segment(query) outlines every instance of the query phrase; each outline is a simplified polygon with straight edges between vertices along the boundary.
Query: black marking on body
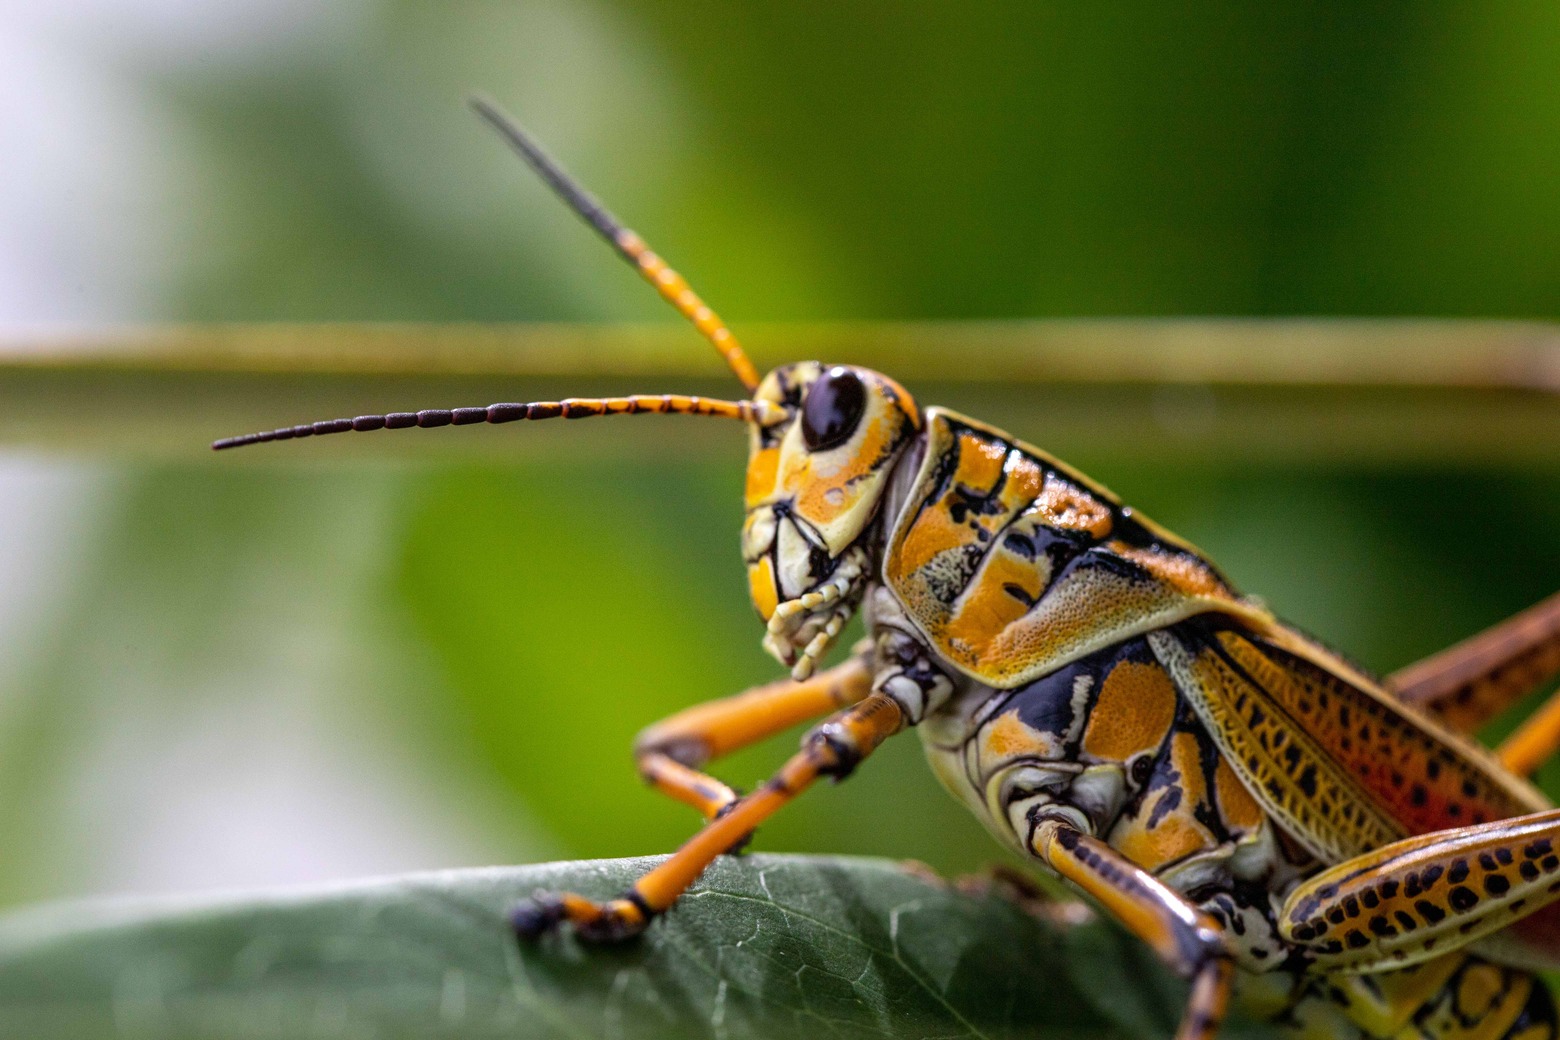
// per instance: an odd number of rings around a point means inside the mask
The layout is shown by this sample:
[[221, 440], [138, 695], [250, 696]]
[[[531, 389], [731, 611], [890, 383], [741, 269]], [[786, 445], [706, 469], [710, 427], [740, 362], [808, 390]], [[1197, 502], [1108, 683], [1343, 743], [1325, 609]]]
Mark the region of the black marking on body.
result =
[[1026, 560], [1036, 560], [1039, 554], [1039, 547], [1031, 536], [1021, 531], [1015, 530], [1009, 530], [1002, 539], [1002, 545], [1009, 551]]

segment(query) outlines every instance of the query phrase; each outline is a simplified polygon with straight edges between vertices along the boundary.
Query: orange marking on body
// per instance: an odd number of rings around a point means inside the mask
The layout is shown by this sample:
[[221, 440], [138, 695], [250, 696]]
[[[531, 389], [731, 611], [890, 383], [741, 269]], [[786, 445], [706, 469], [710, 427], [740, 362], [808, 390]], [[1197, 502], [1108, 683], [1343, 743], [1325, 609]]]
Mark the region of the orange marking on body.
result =
[[[921, 512], [900, 548], [896, 565], [896, 573], [913, 574], [928, 565], [941, 553], [967, 545], [977, 540], [976, 525], [994, 539], [1013, 517], [1028, 504], [1042, 476], [1037, 466], [1017, 455], [1010, 463], [1007, 445], [964, 434], [959, 437], [959, 462], [941, 499]], [[988, 496], [1003, 475], [1003, 466], [1008, 465], [1010, 488], [1006, 485], [998, 500], [1005, 508], [997, 513], [963, 516], [958, 523], [954, 519], [956, 508], [968, 497]]]
[[984, 750], [997, 761], [1020, 756], [1044, 753], [1050, 745], [1045, 736], [1023, 723], [1016, 711], [1006, 713], [1000, 716], [986, 728]]
[[[1139, 826], [1120, 828], [1111, 834], [1111, 844], [1136, 865], [1146, 870], [1155, 871], [1216, 845], [1211, 835], [1180, 807], [1166, 813], [1157, 825], [1151, 829]], [[1145, 813], [1151, 813], [1163, 799], [1172, 796], [1168, 790], [1156, 791], [1144, 808]]]
[[1084, 753], [1104, 761], [1125, 762], [1134, 755], [1158, 747], [1174, 721], [1176, 706], [1176, 693], [1170, 678], [1158, 664], [1123, 661], [1114, 667], [1102, 684], [1082, 739]]
[[988, 493], [994, 489], [1002, 474], [1002, 467], [1008, 453], [1008, 445], [979, 438], [971, 434], [961, 434], [958, 441], [959, 461], [953, 479], [954, 486], [962, 485], [977, 493]]
[[953, 522], [945, 500], [924, 509], [909, 530], [894, 559], [894, 569], [897, 574], [914, 575], [921, 571], [940, 554], [968, 543], [973, 537], [967, 526]]
[[[1033, 563], [999, 549], [989, 555], [986, 562], [961, 599], [947, 626], [947, 638], [963, 643], [978, 655], [997, 636], [1025, 614], [1043, 589], [1042, 574]], [[1012, 586], [1027, 597], [1027, 601], [1014, 595], [1008, 586]]]
[[1051, 526], [1085, 532], [1098, 540], [1106, 537], [1114, 524], [1108, 506], [1082, 489], [1050, 473], [1045, 477], [1043, 489], [1035, 504]]
[[[1207, 807], [1208, 793], [1204, 777], [1201, 747], [1193, 733], [1177, 732], [1172, 739], [1169, 758], [1179, 779], [1175, 785], [1155, 789], [1132, 819], [1112, 834], [1111, 844], [1142, 869], [1154, 871], [1218, 844], [1217, 838], [1197, 819], [1197, 809]], [[1174, 800], [1166, 807], [1166, 799]]]
[[970, 524], [972, 520], [994, 536], [1016, 513], [1027, 505], [1030, 495], [1026, 490], [1022, 499], [1015, 499], [1007, 492], [1020, 493], [1005, 486], [1000, 500], [1007, 508], [1004, 514], [953, 519], [953, 508], [967, 496], [980, 497], [988, 495], [1002, 477], [1005, 464], [1010, 467], [1009, 480], [1016, 481], [1018, 489], [1037, 488], [1041, 474], [1039, 468], [1030, 460], [1017, 455], [1009, 462], [1009, 445], [965, 431], [952, 443], [933, 444], [931, 451], [935, 453], [958, 451], [958, 463], [941, 497], [921, 510], [898, 546], [892, 564], [895, 575], [915, 575], [943, 553], [972, 543], [977, 537]]
[[1233, 598], [1231, 592], [1204, 562], [1197, 558], [1180, 553], [1167, 553], [1160, 549], [1132, 547], [1118, 540], [1108, 544], [1108, 548], [1115, 554], [1140, 566], [1178, 591], [1188, 596], [1212, 598]]
[[1189, 814], [1195, 806], [1207, 803], [1209, 793], [1205, 778], [1202, 746], [1192, 732], [1181, 731], [1175, 734], [1171, 743], [1171, 761], [1180, 777], [1179, 785], [1183, 795], [1183, 810]]
[[[1164, 627], [1199, 613], [1225, 611], [1258, 626], [1268, 619], [1261, 608], [1240, 601], [1186, 543], [1138, 518], [1151, 534], [1173, 548], [1137, 551], [1152, 581], [1106, 566], [1084, 566], [1053, 576], [1046, 560], [1025, 561], [1038, 580], [993, 582], [990, 589], [974, 589], [988, 557], [1002, 552], [1008, 532], [1033, 533], [1043, 527], [1108, 533], [1115, 499], [1038, 451], [964, 418], [936, 409], [927, 409], [928, 448], [909, 501], [890, 539], [884, 565], [886, 582], [915, 623], [953, 666], [1002, 689], [1039, 677], [1057, 665], [1125, 638]], [[1018, 501], [1038, 476], [1049, 508]], [[1027, 596], [1044, 589], [1024, 611], [1015, 614], [1018, 598], [998, 590], [1009, 583]], [[994, 497], [989, 493], [999, 478], [999, 463], [1013, 484]], [[958, 453], [952, 474], [945, 472], [952, 452]]]
[[999, 499], [1006, 508], [1008, 515], [1013, 515], [1029, 506], [1041, 493], [1048, 480], [1040, 466], [1031, 459], [1019, 453], [1009, 452], [1006, 456], [1004, 463], [1006, 477]]
[[1260, 804], [1240, 780], [1226, 760], [1221, 756], [1215, 768], [1214, 782], [1220, 817], [1234, 834], [1241, 835], [1257, 831], [1267, 818]]
[[1455, 994], [1459, 1015], [1477, 1021], [1490, 1013], [1502, 999], [1508, 990], [1504, 971], [1491, 964], [1474, 962], [1464, 969]]

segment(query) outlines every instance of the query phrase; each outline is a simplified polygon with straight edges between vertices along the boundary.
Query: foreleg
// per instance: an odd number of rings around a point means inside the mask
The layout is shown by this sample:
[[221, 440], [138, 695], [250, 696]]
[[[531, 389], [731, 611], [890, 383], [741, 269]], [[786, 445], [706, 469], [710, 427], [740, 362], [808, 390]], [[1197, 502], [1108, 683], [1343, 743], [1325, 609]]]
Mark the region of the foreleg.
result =
[[519, 904], [511, 919], [521, 938], [532, 939], [569, 921], [583, 938], [600, 941], [617, 941], [640, 933], [654, 916], [667, 910], [716, 858], [742, 842], [752, 830], [822, 776], [842, 778], [890, 736], [902, 729], [906, 719], [896, 700], [876, 692], [813, 730], [804, 738], [802, 749], [759, 789], [735, 801], [664, 862], [639, 879], [626, 893], [602, 904], [572, 893], [540, 894]]
[[642, 777], [659, 791], [699, 810], [708, 819], [713, 819], [739, 798], [736, 790], [700, 769], [709, 761], [806, 722], [859, 702], [871, 691], [872, 675], [868, 664], [871, 644], [866, 641], [856, 647], [850, 660], [799, 683], [788, 679], [754, 688], [737, 695], [693, 706], [647, 728], [636, 739], [634, 749], [636, 764]]

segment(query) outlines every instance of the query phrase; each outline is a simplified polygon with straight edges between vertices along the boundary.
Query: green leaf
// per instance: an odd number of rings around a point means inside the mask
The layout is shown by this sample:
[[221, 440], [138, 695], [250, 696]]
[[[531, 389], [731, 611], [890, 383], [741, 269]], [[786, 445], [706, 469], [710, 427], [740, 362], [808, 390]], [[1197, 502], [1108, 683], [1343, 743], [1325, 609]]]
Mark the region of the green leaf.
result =
[[587, 947], [566, 934], [523, 948], [507, 929], [505, 909], [537, 888], [568, 888], [599, 897], [616, 893], [655, 860], [619, 860], [430, 873], [288, 893], [71, 904], [22, 911], [0, 920], [0, 1034], [41, 1040], [109, 1037], [157, 1040], [341, 1040], [345, 1038], [651, 1038], [1088, 1037], [1169, 1035], [1183, 991], [1132, 939], [1099, 922], [1064, 929], [1041, 923], [996, 897], [967, 895], [884, 860], [752, 855], [718, 862], [674, 910], [638, 941], [615, 947]]

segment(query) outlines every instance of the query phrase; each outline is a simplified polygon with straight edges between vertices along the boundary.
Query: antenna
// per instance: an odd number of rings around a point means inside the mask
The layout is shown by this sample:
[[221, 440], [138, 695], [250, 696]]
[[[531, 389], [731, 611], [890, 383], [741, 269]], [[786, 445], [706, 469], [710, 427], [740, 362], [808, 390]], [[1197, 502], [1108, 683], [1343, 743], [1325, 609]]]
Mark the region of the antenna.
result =
[[492, 126], [542, 179], [555, 194], [641, 273], [649, 283], [711, 342], [749, 394], [759, 385], [759, 373], [722, 319], [693, 291], [684, 278], [664, 262], [635, 232], [623, 225], [541, 148], [539, 142], [485, 98], [473, 97], [469, 102], [477, 114]]
[[385, 429], [430, 428], [453, 425], [496, 424], [527, 420], [536, 421], [554, 418], [576, 419], [610, 415], [681, 414], [731, 419], [769, 424], [783, 418], [783, 409], [764, 401], [732, 401], [680, 395], [632, 395], [613, 398], [572, 398], [557, 402], [501, 403], [488, 406], [392, 413], [314, 422], [217, 440], [212, 445], [213, 450], [223, 450], [247, 445], [354, 431], [363, 432]]

